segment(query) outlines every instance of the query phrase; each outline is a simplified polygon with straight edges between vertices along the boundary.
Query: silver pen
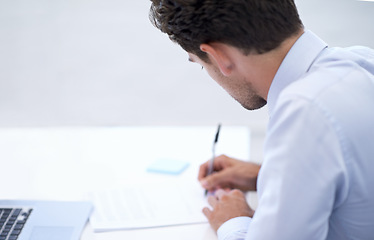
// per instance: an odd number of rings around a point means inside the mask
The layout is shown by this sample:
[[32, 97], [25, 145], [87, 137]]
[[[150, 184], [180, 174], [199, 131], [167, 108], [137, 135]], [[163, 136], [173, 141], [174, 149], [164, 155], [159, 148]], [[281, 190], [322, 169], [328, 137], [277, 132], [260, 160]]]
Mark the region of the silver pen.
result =
[[[214, 140], [212, 148], [212, 160], [211, 158], [209, 164], [208, 169], [207, 176], [213, 173], [214, 167], [214, 161], [216, 156], [215, 151], [216, 145], [218, 141], [219, 137], [220, 129], [221, 128], [221, 124], [219, 124], [217, 130]], [[209, 190], [205, 190], [205, 195], [207, 195], [208, 191]]]

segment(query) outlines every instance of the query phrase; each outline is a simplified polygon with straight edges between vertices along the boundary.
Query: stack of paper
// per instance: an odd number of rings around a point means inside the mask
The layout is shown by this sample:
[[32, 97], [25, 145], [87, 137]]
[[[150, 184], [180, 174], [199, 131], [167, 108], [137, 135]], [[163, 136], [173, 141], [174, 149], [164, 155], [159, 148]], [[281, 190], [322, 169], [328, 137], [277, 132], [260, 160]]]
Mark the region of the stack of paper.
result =
[[160, 186], [156, 187], [149, 186], [145, 187], [129, 187], [121, 189], [113, 189], [100, 192], [93, 192], [90, 197], [94, 204], [94, 211], [90, 218], [90, 222], [95, 232], [114, 230], [134, 229], [166, 226], [188, 224], [203, 223], [208, 221], [202, 213], [202, 208], [208, 205], [204, 196], [204, 191], [200, 188], [193, 185]]

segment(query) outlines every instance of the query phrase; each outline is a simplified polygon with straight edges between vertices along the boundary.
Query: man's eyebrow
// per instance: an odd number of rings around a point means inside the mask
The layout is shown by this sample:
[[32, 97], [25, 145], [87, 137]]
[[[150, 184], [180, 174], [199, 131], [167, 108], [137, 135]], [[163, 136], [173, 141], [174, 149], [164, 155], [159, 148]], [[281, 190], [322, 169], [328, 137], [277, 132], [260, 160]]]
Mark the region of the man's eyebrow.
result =
[[193, 62], [195, 61], [193, 59], [189, 57], [188, 60], [188, 61]]

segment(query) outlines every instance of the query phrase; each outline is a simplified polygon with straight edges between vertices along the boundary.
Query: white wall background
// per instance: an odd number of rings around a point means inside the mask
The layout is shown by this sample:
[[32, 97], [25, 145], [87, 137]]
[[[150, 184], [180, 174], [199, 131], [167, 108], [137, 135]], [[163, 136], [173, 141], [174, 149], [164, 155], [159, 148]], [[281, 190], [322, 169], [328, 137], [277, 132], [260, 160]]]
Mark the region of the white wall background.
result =
[[[187, 61], [187, 56], [180, 47], [170, 42], [166, 35], [162, 34], [152, 26], [148, 19], [148, 10], [151, 3], [147, 0], [0, 0], [0, 127], [23, 126], [110, 125], [203, 125], [221, 123], [229, 125], [248, 125], [260, 128], [265, 127], [267, 114], [266, 108], [252, 112], [246, 111], [209, 78], [205, 72], [196, 64], [192, 64]], [[296, 0], [304, 25], [319, 35], [332, 46], [366, 45], [374, 48], [374, 3], [351, 0]]]

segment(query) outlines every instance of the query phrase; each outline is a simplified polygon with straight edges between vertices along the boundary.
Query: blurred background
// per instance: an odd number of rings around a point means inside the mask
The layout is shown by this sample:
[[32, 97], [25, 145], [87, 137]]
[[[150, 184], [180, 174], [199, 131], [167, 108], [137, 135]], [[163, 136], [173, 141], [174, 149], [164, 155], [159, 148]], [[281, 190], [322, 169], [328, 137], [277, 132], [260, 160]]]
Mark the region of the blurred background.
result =
[[[263, 131], [267, 123], [267, 108], [251, 112], [245, 110], [221, 89], [199, 66], [188, 62], [186, 53], [152, 25], [147, 17], [151, 1], [143, 0], [0, 0], [0, 127], [88, 126], [147, 125], [211, 125], [220, 122], [227, 125], [247, 125], [254, 129]], [[306, 27], [316, 33], [331, 46], [365, 45], [374, 48], [374, 2], [350, 0], [296, 0], [301, 17]]]

